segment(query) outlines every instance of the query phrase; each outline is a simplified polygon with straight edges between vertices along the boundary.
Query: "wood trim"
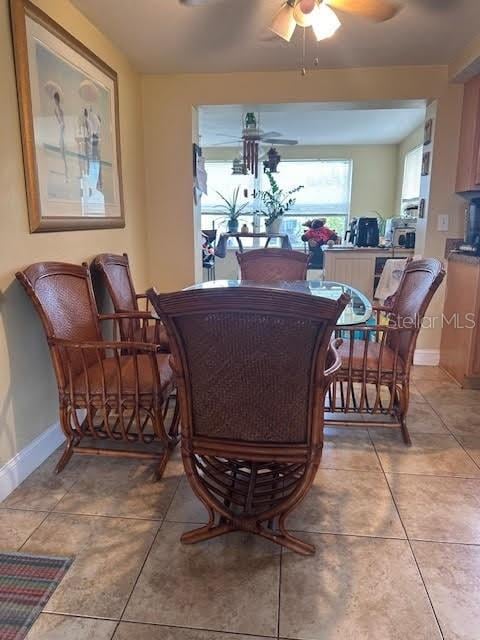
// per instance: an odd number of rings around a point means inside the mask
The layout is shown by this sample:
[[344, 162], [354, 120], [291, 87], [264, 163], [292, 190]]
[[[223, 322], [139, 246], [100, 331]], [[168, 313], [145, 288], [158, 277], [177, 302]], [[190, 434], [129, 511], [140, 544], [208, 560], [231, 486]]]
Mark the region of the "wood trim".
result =
[[[30, 233], [58, 231], [67, 231], [92, 229], [125, 228], [125, 218], [121, 154], [118, 79], [117, 73], [94, 53], [29, 0], [10, 0], [10, 12], [20, 123]], [[116, 145], [120, 208], [120, 216], [111, 218], [85, 217], [42, 217], [37, 167], [28, 57], [26, 22], [27, 16], [42, 26], [110, 78], [114, 86], [114, 104]]]

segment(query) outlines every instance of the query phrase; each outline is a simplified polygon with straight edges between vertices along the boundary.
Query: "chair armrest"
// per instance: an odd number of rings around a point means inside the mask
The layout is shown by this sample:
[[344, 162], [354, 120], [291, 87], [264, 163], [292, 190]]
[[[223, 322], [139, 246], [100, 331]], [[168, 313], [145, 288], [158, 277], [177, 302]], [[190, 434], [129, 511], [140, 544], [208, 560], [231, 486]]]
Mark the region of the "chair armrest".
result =
[[151, 343], [127, 341], [91, 341], [79, 342], [54, 338], [50, 338], [48, 341], [49, 345], [71, 349], [83, 349], [81, 350], [92, 349], [102, 350], [111, 349], [125, 351], [125, 350], [132, 351], [156, 353], [160, 350], [160, 346]]
[[153, 319], [150, 312], [140, 311], [124, 311], [126, 312], [121, 312], [109, 314], [99, 314], [99, 320], [102, 321], [112, 320], [133, 319]]
[[383, 333], [392, 332], [399, 332], [416, 331], [418, 327], [402, 327], [387, 325], [357, 325], [349, 327], [341, 327], [339, 330], [341, 334], [346, 332], [353, 333], [362, 331], [367, 332], [375, 333], [376, 332], [385, 332]]
[[328, 348], [327, 361], [330, 356], [330, 360], [333, 361], [330, 365], [324, 372], [325, 377], [329, 378], [341, 367], [342, 361], [340, 355], [337, 350], [343, 341], [341, 338], [337, 338], [330, 343]]

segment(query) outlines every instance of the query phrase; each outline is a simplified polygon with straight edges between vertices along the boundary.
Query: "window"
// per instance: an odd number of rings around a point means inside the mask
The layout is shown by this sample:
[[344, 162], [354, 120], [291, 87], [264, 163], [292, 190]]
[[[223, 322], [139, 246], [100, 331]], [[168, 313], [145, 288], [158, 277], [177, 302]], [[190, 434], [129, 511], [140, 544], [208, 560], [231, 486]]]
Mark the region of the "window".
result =
[[421, 168], [423, 151], [423, 146], [421, 145], [406, 153], [404, 164], [404, 169], [402, 189], [402, 202], [419, 198], [420, 196]]
[[[221, 193], [225, 197], [230, 200], [235, 189], [240, 186], [238, 202], [239, 206], [248, 201], [244, 196], [244, 189], [248, 189], [249, 195], [253, 190], [253, 180], [252, 176], [236, 175], [232, 175], [232, 162], [210, 162], [206, 161], [206, 169], [208, 176], [208, 195], [202, 195], [201, 203], [202, 221], [202, 229], [210, 229], [214, 228], [218, 229], [219, 233], [227, 231], [227, 215], [219, 206], [225, 204], [217, 192]], [[244, 211], [240, 219], [240, 226], [245, 222], [251, 227], [253, 221], [252, 206], [248, 206]]]
[[279, 172], [275, 177], [280, 187], [286, 191], [300, 185], [304, 185], [303, 189], [296, 194], [296, 205], [283, 217], [282, 230], [287, 233], [293, 246], [303, 245], [301, 237], [305, 230], [304, 224], [307, 220], [320, 217], [326, 219], [326, 225], [343, 237], [348, 222], [350, 211], [352, 164], [352, 160], [319, 160], [305, 161], [283, 161], [279, 166]]
[[[283, 218], [281, 230], [289, 235], [292, 246], [302, 247], [301, 235], [306, 231], [303, 223], [312, 218], [319, 217], [326, 218], [326, 224], [342, 237], [346, 229], [350, 212], [352, 169], [352, 160], [283, 160], [275, 177], [281, 189], [288, 190], [303, 184], [303, 189], [296, 194], [296, 204]], [[216, 191], [230, 197], [236, 187], [240, 186], [239, 204], [247, 202], [242, 192], [246, 188], [250, 194], [254, 188], [252, 176], [231, 176], [231, 162], [207, 162], [206, 166], [208, 177], [208, 196], [202, 196], [202, 228], [207, 229], [214, 225], [221, 233], [226, 229], [225, 213], [215, 207], [223, 203]], [[253, 201], [240, 218], [240, 224], [247, 223], [251, 229], [253, 221]], [[266, 176], [260, 175], [261, 189], [269, 188]]]

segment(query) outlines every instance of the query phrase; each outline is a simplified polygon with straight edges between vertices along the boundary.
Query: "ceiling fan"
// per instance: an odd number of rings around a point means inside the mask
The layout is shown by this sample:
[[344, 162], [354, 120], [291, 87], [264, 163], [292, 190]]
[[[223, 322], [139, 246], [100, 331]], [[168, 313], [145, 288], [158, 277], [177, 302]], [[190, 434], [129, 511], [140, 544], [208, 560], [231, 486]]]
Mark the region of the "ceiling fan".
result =
[[[278, 146], [293, 146], [298, 144], [298, 140], [285, 138], [283, 136], [280, 132], [272, 131], [265, 132], [260, 129], [255, 129], [255, 136], [261, 145]], [[248, 130], [244, 128], [242, 137], [236, 137], [228, 134], [218, 133], [215, 136], [227, 138], [224, 142], [216, 143], [210, 146], [226, 146], [241, 143], [248, 135]]]
[[[305, 28], [312, 27], [318, 41], [332, 36], [341, 25], [340, 21], [334, 9], [339, 11], [361, 16], [377, 22], [387, 21], [395, 16], [401, 8], [396, 1], [392, 0], [286, 0], [275, 17], [269, 28], [276, 34], [289, 43], [297, 26]], [[198, 6], [212, 4], [220, 0], [179, 0], [181, 4], [188, 6]]]

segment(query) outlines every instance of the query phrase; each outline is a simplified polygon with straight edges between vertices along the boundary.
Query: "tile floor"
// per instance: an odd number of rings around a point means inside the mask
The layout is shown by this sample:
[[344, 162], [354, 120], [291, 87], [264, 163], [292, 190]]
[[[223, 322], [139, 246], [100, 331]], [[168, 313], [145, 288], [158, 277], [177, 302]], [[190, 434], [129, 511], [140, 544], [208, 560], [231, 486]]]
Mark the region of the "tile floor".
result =
[[153, 483], [152, 468], [137, 461], [76, 457], [59, 477], [52, 474], [57, 452], [0, 505], [0, 550], [75, 556], [72, 567], [28, 635], [28, 640], [250, 640], [262, 638], [282, 638], [311, 640], [480, 640], [480, 392], [460, 391], [436, 368], [415, 369], [410, 420], [413, 447], [406, 449], [396, 433], [379, 430], [327, 429], [321, 470], [306, 501], [291, 515], [289, 525], [317, 545], [317, 555], [306, 558], [287, 552], [266, 541], [239, 533], [187, 548], [179, 543], [180, 533], [205, 520], [205, 510], [191, 493], [178, 456], [172, 460], [161, 483]]

